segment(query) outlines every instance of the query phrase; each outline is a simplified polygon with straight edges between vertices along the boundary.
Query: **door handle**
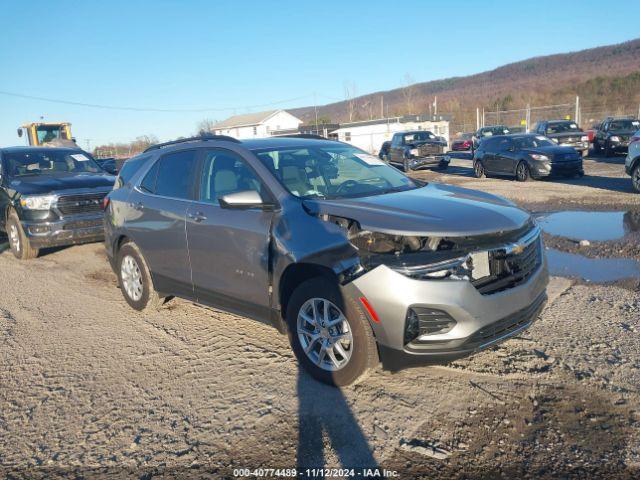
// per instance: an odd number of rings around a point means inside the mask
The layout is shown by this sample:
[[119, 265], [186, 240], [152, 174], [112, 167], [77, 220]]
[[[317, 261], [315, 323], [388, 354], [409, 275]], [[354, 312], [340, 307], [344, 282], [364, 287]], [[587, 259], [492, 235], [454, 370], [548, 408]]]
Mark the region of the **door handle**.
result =
[[201, 212], [196, 212], [194, 213], [188, 213], [187, 216], [194, 221], [194, 222], [199, 223], [207, 219], [207, 217]]

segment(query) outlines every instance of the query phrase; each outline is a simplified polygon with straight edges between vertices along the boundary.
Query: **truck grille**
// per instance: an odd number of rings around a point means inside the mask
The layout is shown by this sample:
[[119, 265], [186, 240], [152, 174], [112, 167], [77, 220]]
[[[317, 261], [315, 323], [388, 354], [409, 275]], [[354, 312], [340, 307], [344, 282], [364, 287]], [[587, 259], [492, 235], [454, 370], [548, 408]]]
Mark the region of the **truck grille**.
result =
[[102, 208], [102, 202], [107, 193], [108, 192], [101, 192], [99, 193], [68, 195], [59, 197], [57, 203], [57, 207], [62, 215], [70, 215], [96, 213], [101, 212]]
[[436, 144], [423, 144], [419, 146], [419, 150], [420, 156], [425, 156], [442, 153], [443, 149], [442, 145]]
[[490, 275], [472, 281], [472, 283], [482, 295], [488, 295], [509, 289], [525, 283], [535, 272], [542, 263], [542, 243], [539, 231], [534, 239], [519, 250], [515, 250], [508, 252], [506, 247], [493, 250], [489, 252], [489, 269]]

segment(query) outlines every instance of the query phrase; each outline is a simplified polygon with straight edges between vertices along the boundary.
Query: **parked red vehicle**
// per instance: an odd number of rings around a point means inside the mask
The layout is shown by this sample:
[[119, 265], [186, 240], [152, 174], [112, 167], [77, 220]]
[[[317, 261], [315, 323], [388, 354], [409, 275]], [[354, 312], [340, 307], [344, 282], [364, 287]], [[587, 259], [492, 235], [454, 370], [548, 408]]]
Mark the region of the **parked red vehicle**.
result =
[[600, 126], [600, 122], [596, 122], [598, 123], [593, 124], [591, 128], [586, 130], [585, 133], [587, 134], [589, 143], [593, 143], [594, 138], [596, 133]]
[[452, 143], [451, 149], [454, 151], [468, 151], [472, 150], [473, 142], [473, 133], [463, 133], [460, 137], [456, 138]]

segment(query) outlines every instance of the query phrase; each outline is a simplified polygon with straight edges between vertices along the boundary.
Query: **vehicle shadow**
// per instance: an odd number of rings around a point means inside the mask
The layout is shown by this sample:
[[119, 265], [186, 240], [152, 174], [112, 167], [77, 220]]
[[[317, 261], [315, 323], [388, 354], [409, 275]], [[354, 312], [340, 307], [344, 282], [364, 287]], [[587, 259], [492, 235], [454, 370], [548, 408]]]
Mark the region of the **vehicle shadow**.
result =
[[609, 177], [594, 175], [585, 175], [584, 177], [578, 178], [570, 178], [556, 177], [542, 180], [550, 182], [589, 187], [599, 189], [625, 193], [634, 193], [632, 188], [631, 179], [628, 177]]
[[626, 155], [622, 154], [615, 154], [617, 155], [607, 157], [600, 153], [595, 153], [591, 152], [589, 156], [588, 156], [583, 160], [588, 160], [593, 161], [597, 163], [601, 163], [617, 165], [624, 165], [625, 161]]
[[[378, 468], [378, 464], [374, 457], [373, 452], [341, 389], [329, 386], [316, 381], [299, 366], [297, 384], [299, 406], [298, 411], [299, 423], [298, 428], [297, 467], [299, 474], [302, 478], [324, 478], [323, 475], [308, 474], [307, 469], [318, 469], [339, 467], [345, 469]], [[325, 447], [330, 448], [339, 459], [340, 465], [327, 465], [327, 453]]]

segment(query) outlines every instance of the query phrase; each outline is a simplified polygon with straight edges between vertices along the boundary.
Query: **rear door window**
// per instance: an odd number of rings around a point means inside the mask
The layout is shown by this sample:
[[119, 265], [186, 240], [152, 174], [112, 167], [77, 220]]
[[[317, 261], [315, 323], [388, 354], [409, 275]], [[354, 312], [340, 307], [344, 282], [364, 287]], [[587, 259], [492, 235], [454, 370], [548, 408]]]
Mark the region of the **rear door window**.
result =
[[144, 178], [140, 186], [145, 191], [161, 196], [179, 199], [194, 199], [194, 181], [197, 168], [197, 151], [193, 150], [187, 150], [164, 155], [157, 161]]

